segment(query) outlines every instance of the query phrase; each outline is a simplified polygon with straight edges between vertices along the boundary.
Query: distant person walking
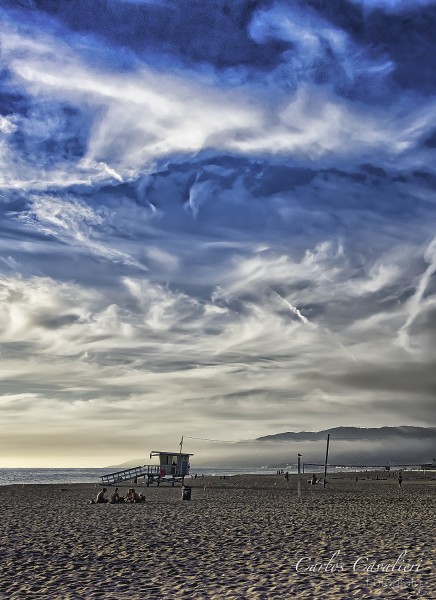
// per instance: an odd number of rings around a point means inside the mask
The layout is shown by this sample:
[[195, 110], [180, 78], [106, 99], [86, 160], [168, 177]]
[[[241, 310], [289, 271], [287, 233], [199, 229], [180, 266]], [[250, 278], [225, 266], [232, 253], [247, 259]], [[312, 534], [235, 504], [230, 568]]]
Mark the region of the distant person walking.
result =
[[398, 483], [400, 488], [401, 488], [403, 479], [403, 476], [401, 471], [399, 471], [398, 478]]
[[288, 481], [289, 483], [289, 473], [287, 470], [284, 476], [287, 483]]

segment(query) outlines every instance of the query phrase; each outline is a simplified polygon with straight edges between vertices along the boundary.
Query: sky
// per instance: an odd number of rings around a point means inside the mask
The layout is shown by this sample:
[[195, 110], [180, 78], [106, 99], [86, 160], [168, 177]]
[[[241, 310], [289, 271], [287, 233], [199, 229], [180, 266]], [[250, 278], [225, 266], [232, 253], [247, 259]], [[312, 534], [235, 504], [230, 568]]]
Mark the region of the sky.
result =
[[102, 466], [161, 450], [175, 450], [184, 434], [186, 450], [207, 461], [209, 445], [189, 438], [241, 440], [288, 431], [315, 431], [335, 426], [436, 425], [434, 402], [436, 390], [436, 68], [436, 2], [431, 0], [22, 0], [0, 1], [0, 306], [0, 466]]

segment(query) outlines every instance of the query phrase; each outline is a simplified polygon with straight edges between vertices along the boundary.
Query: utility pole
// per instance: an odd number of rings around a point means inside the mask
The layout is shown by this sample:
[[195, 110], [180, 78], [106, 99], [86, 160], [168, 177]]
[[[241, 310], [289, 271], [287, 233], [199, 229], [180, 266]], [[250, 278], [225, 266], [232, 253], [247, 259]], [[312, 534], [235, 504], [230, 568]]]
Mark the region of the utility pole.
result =
[[325, 460], [324, 475], [323, 488], [327, 487], [326, 486], [327, 467], [328, 461], [329, 446], [330, 434], [327, 435], [326, 455]]
[[297, 490], [297, 494], [299, 501], [301, 498], [301, 454], [298, 453], [298, 458], [297, 462], [298, 466], [298, 473]]

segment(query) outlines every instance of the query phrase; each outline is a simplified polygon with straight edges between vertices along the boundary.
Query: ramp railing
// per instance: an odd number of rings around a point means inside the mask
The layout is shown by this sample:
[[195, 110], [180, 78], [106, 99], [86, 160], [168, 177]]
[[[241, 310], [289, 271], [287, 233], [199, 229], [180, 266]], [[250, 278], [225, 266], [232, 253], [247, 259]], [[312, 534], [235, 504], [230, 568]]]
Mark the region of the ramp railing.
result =
[[145, 477], [150, 478], [159, 476], [159, 469], [160, 469], [158, 465], [144, 465], [127, 469], [109, 474], [101, 476], [101, 484], [112, 484], [133, 479], [140, 477]]

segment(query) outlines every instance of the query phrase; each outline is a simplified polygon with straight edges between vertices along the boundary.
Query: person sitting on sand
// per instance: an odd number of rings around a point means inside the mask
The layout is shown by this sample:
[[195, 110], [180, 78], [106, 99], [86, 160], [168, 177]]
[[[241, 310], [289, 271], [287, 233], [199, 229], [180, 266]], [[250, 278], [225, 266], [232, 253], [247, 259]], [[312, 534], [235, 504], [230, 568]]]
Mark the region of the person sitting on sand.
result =
[[108, 500], [105, 496], [107, 490], [108, 489], [104, 488], [97, 494], [96, 501], [96, 503], [107, 503], [108, 501]]
[[120, 496], [118, 491], [119, 489], [117, 486], [114, 491], [112, 493], [110, 497], [110, 503], [114, 504], [115, 503], [119, 503], [125, 501], [123, 500], [125, 499]]
[[133, 489], [132, 488], [133, 496], [133, 502], [136, 503], [140, 503], [141, 501], [140, 495]]
[[141, 501], [141, 499], [139, 495], [135, 490], [134, 488], [130, 488], [127, 495], [126, 496], [126, 502], [131, 503], [140, 503]]

